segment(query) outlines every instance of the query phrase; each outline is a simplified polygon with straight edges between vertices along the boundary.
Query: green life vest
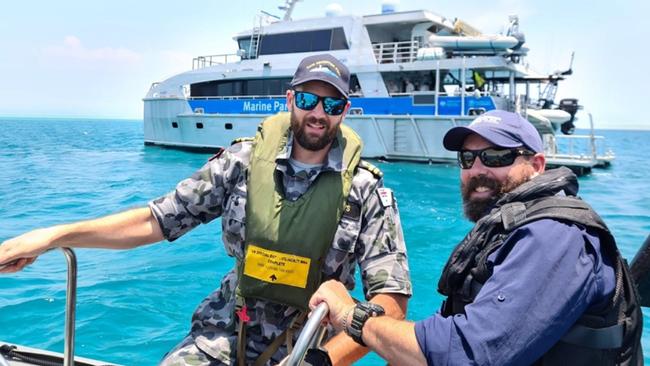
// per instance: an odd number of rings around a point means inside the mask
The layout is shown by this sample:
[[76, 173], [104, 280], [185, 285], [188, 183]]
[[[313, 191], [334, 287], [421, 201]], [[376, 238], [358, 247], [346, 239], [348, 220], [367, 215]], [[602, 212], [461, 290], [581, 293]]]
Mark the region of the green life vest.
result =
[[238, 264], [239, 276], [238, 294], [243, 297], [259, 298], [307, 310], [309, 299], [321, 283], [321, 270], [326, 254], [332, 243], [338, 223], [345, 209], [355, 170], [360, 160], [362, 142], [355, 132], [342, 124], [336, 137], [343, 151], [343, 168], [342, 172], [328, 171], [321, 172], [316, 180], [300, 198], [293, 202], [286, 200], [283, 194], [281, 178], [276, 173], [276, 157], [286, 147], [290, 129], [290, 115], [282, 112], [263, 121], [255, 138], [248, 174], [246, 214], [246, 244], [244, 260]]

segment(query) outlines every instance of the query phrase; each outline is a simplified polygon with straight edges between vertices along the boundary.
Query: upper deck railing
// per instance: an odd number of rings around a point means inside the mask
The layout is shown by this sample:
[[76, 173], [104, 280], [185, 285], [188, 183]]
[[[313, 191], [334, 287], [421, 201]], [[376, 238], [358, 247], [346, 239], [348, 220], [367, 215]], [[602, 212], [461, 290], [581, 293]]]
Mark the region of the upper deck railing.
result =
[[412, 62], [416, 59], [419, 46], [419, 42], [415, 40], [411, 41], [392, 42], [380, 43], [373, 43], [373, 49], [375, 57], [378, 63], [399, 63]]
[[192, 66], [192, 70], [195, 70], [212, 66], [234, 62], [241, 60], [241, 56], [237, 54], [220, 54], [216, 55], [210, 55], [200, 56], [193, 58]]

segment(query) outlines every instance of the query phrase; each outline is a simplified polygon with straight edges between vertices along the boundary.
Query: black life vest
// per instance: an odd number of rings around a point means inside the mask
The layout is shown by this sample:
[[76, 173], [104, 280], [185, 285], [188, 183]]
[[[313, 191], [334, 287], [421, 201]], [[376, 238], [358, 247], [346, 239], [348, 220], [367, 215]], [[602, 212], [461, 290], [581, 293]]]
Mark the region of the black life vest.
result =
[[597, 231], [603, 254], [612, 260], [615, 272], [616, 284], [614, 293], [604, 311], [589, 310], [581, 316], [564, 337], [537, 361], [534, 365], [643, 365], [643, 357], [640, 342], [642, 327], [642, 316], [638, 300], [638, 295], [626, 262], [621, 256], [611, 233], [603, 221], [591, 207], [576, 196], [578, 189], [577, 177], [568, 169], [560, 168], [549, 171], [518, 187], [501, 198], [490, 213], [479, 220], [471, 231], [455, 249], [445, 267], [438, 284], [438, 291], [447, 297], [442, 307], [442, 315], [447, 316], [464, 313], [464, 307], [473, 302], [483, 285], [492, 274], [492, 268], [487, 260], [489, 255], [501, 247], [512, 231], [535, 220], [550, 219], [579, 224]]

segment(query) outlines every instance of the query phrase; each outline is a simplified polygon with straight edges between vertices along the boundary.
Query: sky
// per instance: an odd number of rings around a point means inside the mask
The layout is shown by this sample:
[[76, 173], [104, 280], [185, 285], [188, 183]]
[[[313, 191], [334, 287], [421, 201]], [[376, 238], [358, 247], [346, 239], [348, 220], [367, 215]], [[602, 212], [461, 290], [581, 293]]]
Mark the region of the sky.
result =
[[[255, 16], [261, 10], [280, 15], [281, 0], [241, 0], [236, 3], [212, 0], [171, 1], [167, 0], [103, 0], [15, 1], [2, 0], [0, 22], [0, 116], [26, 116], [119, 118], [142, 119], [144, 96], [152, 83], [191, 69], [192, 57], [235, 52], [237, 47], [231, 36], [253, 26]], [[459, 18], [486, 33], [500, 33], [510, 14], [517, 14], [530, 51], [527, 61], [539, 72], [548, 73], [569, 67], [571, 53], [575, 51], [574, 74], [560, 86], [556, 100], [566, 97], [577, 97], [586, 111], [591, 112], [597, 128], [635, 128], [650, 129], [650, 122], [644, 110], [650, 78], [646, 65], [649, 59], [650, 27], [646, 26], [650, 0], [599, 1], [466, 0], [400, 0], [397, 11], [427, 9], [450, 19]], [[322, 16], [328, 4], [338, 3], [346, 14], [358, 15], [377, 14], [381, 9], [381, 1], [337, 1], [303, 0], [297, 4], [292, 18], [298, 19]], [[581, 118], [577, 127], [588, 127], [587, 118]]]

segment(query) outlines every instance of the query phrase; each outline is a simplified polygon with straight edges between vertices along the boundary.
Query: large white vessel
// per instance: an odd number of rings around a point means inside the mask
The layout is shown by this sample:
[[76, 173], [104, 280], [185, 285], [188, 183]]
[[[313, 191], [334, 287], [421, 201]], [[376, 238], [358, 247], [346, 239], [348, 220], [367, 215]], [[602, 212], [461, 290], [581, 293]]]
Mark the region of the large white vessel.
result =
[[[263, 117], [286, 110], [284, 93], [300, 60], [311, 54], [327, 52], [340, 59], [351, 70], [351, 109], [345, 121], [364, 139], [363, 157], [436, 162], [452, 162], [456, 156], [442, 147], [442, 137], [450, 127], [469, 123], [475, 116], [492, 109], [504, 109], [519, 112], [533, 122], [545, 140], [547, 156], [551, 164], [572, 166], [583, 172], [594, 166], [608, 165], [614, 154], [599, 152], [597, 136], [572, 136], [568, 143], [559, 143], [559, 129], [568, 134], [573, 133], [573, 121], [579, 106], [576, 98], [554, 103], [558, 83], [570, 74], [570, 70], [549, 75], [535, 73], [524, 60], [528, 52], [517, 16], [510, 16], [508, 29], [500, 35], [486, 35], [461, 20], [452, 20], [426, 10], [397, 12], [392, 4], [384, 3], [380, 14], [361, 16], [342, 15], [335, 7], [329, 7], [325, 17], [299, 20], [290, 19], [297, 0], [287, 0], [283, 8], [286, 12], [282, 20], [263, 12], [257, 19], [255, 27], [235, 35], [239, 50], [232, 54], [201, 56], [194, 59], [191, 70], [152, 85], [144, 100], [144, 143], [178, 148], [208, 150], [229, 145], [235, 138], [254, 135], [257, 126]], [[582, 152], [577, 145], [573, 141], [583, 141]]]

